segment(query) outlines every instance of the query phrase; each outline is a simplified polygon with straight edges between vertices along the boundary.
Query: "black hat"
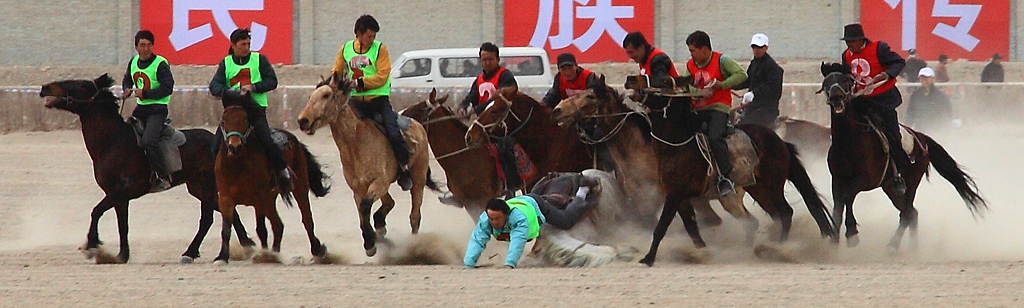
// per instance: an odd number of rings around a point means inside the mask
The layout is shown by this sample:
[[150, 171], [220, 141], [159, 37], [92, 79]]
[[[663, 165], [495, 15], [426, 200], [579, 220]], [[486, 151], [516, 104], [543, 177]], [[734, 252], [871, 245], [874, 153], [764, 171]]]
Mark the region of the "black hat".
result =
[[558, 67], [560, 67], [568, 65], [577, 65], [576, 59], [574, 55], [570, 53], [562, 53], [557, 57], [557, 61]]
[[1003, 59], [1001, 55], [999, 53], [995, 53], [992, 58], [994, 59], [998, 59], [999, 60]]
[[844, 27], [844, 37], [840, 40], [846, 41], [866, 39], [862, 26], [859, 24], [849, 24]]

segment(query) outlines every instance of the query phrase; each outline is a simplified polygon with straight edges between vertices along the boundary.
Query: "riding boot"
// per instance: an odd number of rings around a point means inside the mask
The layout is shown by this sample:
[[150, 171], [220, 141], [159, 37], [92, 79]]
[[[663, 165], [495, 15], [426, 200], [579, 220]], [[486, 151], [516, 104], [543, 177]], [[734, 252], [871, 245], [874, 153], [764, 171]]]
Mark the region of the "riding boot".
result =
[[402, 190], [407, 191], [411, 189], [413, 184], [412, 177], [408, 164], [410, 157], [410, 149], [402, 133], [397, 121], [397, 113], [392, 109], [387, 96], [382, 96], [374, 99], [373, 103], [378, 105], [378, 111], [382, 117], [387, 137], [393, 151], [399, 167], [398, 174], [398, 183]]
[[723, 112], [710, 110], [698, 111], [699, 116], [706, 117], [707, 125], [707, 136], [710, 149], [712, 153], [714, 163], [717, 165], [719, 172], [719, 179], [717, 187], [721, 196], [724, 197], [735, 193], [734, 184], [729, 176], [733, 168], [731, 162], [731, 157], [726, 140], [726, 134], [728, 114]]
[[143, 105], [136, 108], [133, 112], [133, 117], [142, 121], [143, 128], [141, 144], [145, 152], [150, 165], [153, 176], [150, 178], [151, 186], [150, 192], [158, 192], [166, 190], [172, 186], [170, 175], [166, 169], [163, 153], [160, 143], [164, 127], [164, 123], [167, 117], [167, 107], [164, 105]]
[[882, 109], [876, 111], [882, 119], [882, 129], [889, 145], [890, 155], [895, 165], [896, 169], [894, 173], [894, 183], [896, 192], [901, 195], [905, 193], [907, 188], [904, 177], [910, 167], [910, 160], [908, 155], [902, 147], [901, 135], [896, 112], [894, 109]]
[[253, 133], [263, 149], [272, 170], [277, 170], [275, 175], [278, 188], [282, 194], [287, 194], [293, 190], [293, 186], [291, 174], [288, 170], [288, 166], [281, 148], [273, 141], [272, 134], [273, 130], [269, 126], [266, 116], [266, 112], [263, 108], [249, 115], [248, 119], [253, 129]]

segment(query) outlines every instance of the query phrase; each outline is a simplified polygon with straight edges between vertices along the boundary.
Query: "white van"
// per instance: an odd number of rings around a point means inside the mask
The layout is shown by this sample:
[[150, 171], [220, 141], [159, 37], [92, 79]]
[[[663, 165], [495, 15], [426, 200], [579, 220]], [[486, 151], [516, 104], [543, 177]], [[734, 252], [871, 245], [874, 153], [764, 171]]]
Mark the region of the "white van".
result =
[[[436, 49], [409, 51], [402, 54], [393, 64], [391, 73], [392, 87], [401, 88], [469, 88], [481, 70], [479, 62], [478, 48], [453, 48], [449, 49]], [[520, 88], [527, 90], [531, 88], [550, 88], [553, 82], [552, 69], [546, 51], [540, 48], [532, 47], [500, 47], [500, 64], [513, 73]]]

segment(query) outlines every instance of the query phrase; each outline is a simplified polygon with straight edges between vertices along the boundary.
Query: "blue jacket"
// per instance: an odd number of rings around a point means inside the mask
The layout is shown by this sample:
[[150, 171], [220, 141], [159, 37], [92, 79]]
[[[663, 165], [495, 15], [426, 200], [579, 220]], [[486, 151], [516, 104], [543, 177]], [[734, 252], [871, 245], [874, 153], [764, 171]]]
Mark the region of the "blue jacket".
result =
[[[504, 264], [512, 267], [516, 267], [525, 247], [527, 241], [529, 228], [529, 223], [525, 215], [518, 210], [512, 209], [508, 216], [506, 224], [500, 231], [497, 239], [510, 242], [506, 259]], [[479, 257], [489, 241], [495, 230], [490, 224], [486, 211], [481, 215], [468, 243], [464, 260], [464, 265], [471, 268], [476, 266]], [[525, 199], [533, 205], [536, 210], [540, 224], [543, 224], [546, 220], [535, 200], [527, 196], [523, 199]]]

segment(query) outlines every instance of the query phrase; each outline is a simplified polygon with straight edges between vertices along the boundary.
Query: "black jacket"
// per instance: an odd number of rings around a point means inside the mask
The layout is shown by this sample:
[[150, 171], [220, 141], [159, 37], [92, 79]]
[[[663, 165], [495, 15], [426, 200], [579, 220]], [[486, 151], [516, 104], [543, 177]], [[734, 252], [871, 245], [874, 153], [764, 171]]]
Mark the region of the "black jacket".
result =
[[777, 116], [779, 102], [781, 98], [784, 70], [769, 54], [765, 54], [762, 58], [756, 58], [752, 59], [748, 67], [747, 72], [748, 78], [734, 88], [738, 90], [743, 89], [748, 89], [754, 93], [754, 100], [746, 107], [744, 112], [774, 112]]
[[931, 84], [926, 95], [924, 87], [919, 88], [912, 93], [907, 111], [907, 124], [917, 129], [926, 132], [933, 132], [938, 129], [948, 126], [953, 118], [953, 114], [952, 105], [948, 96], [940, 89]]
[[981, 82], [1004, 82], [1004, 71], [1002, 65], [994, 62], [991, 62], [984, 67], [981, 76]]
[[[556, 107], [561, 100], [560, 85], [560, 74], [555, 76], [553, 85], [551, 89], [546, 93], [542, 100], [543, 103], [552, 108]], [[589, 76], [586, 81], [586, 87], [589, 89], [594, 88], [598, 86], [598, 82], [597, 73], [592, 72]], [[581, 73], [583, 69], [582, 67], [577, 67], [577, 79]]]
[[[278, 80], [274, 69], [265, 55], [259, 54], [261, 81], [253, 84], [253, 92], [258, 93], [264, 93], [276, 89], [278, 85]], [[217, 71], [210, 82], [209, 86], [211, 94], [217, 97], [221, 97], [226, 90], [230, 89], [225, 76], [225, 66], [224, 61], [220, 61], [218, 67]], [[248, 62], [249, 56], [241, 57], [231, 56], [235, 64], [242, 65]]]
[[905, 68], [902, 73], [902, 76], [906, 78], [907, 81], [912, 82], [919, 82], [919, 73], [921, 69], [927, 67], [927, 63], [919, 58], [913, 57], [906, 59], [905, 64], [906, 62]]
[[[472, 105], [474, 106], [478, 104], [479, 96], [477, 82], [475, 78], [466, 96], [459, 105], [463, 109]], [[506, 69], [499, 77], [498, 82], [497, 89], [508, 87], [516, 87], [518, 86], [513, 74], [510, 70]], [[488, 74], [484, 74], [484, 79], [489, 79], [493, 77], [497, 70]]]
[[[143, 97], [147, 99], [160, 99], [172, 94], [174, 85], [174, 80], [168, 62], [162, 62], [157, 68], [157, 80], [160, 84], [160, 87], [143, 91]], [[125, 91], [137, 87], [131, 75], [131, 60], [129, 60], [125, 74], [122, 81], [122, 88]], [[156, 59], [155, 54], [151, 59], [145, 60], [140, 59], [137, 64], [140, 69], [148, 67]]]

